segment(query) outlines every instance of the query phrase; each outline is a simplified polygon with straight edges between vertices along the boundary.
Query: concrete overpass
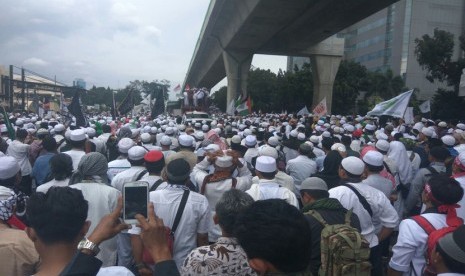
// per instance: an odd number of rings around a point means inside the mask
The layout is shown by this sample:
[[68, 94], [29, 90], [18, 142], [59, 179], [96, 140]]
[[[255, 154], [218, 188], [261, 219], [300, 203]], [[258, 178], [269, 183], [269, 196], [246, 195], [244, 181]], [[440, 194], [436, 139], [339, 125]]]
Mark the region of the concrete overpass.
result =
[[188, 70], [184, 85], [188, 84], [192, 87], [203, 87], [212, 88], [226, 76], [228, 83], [228, 103], [240, 94], [247, 95], [247, 78], [254, 53], [262, 54], [294, 56], [307, 56], [311, 58], [314, 81], [314, 88], [313, 105], [317, 104], [323, 97], [327, 96], [329, 112], [331, 108], [333, 82], [343, 53], [344, 40], [332, 35], [399, 0], [233, 0], [211, 0]]

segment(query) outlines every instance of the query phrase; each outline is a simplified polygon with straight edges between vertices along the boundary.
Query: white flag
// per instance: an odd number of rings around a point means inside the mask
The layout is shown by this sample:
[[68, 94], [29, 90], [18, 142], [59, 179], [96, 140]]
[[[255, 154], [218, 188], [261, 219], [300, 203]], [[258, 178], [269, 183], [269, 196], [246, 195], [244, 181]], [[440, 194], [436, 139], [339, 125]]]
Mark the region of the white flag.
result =
[[302, 116], [310, 114], [310, 113], [307, 108], [307, 106], [306, 106], [300, 110], [297, 114], [298, 117], [299, 115]]
[[413, 107], [407, 107], [407, 108], [404, 115], [404, 120], [406, 124], [413, 124], [414, 122]]
[[326, 115], [327, 111], [326, 97], [324, 97], [321, 102], [317, 105], [315, 107], [313, 110], [313, 114], [319, 116], [321, 116]]
[[401, 118], [403, 117], [411, 96], [414, 90], [410, 90], [399, 95], [389, 100], [380, 103], [375, 106], [373, 110], [367, 113], [367, 115], [372, 116], [377, 116], [386, 115]]
[[419, 108], [421, 112], [422, 113], [427, 113], [431, 111], [430, 106], [430, 100], [428, 100], [424, 102], [420, 105], [419, 104]]

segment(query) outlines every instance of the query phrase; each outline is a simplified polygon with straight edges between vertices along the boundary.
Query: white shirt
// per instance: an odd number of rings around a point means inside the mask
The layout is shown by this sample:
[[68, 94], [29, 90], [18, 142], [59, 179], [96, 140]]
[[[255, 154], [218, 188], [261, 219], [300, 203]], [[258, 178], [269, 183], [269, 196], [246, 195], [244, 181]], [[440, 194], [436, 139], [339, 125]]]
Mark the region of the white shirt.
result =
[[[459, 203], [460, 207], [456, 209], [457, 215], [457, 216], [461, 218], [465, 221], [465, 196], [463, 196], [461, 200], [457, 203], [458, 205]], [[459, 177], [455, 177], [456, 180], [460, 183], [461, 187], [465, 190], [465, 176], [461, 176]]]
[[107, 175], [110, 182], [111, 182], [114, 177], [119, 173], [128, 169], [132, 166], [131, 165], [127, 159], [117, 159], [108, 163], [108, 168]]
[[245, 161], [251, 164], [252, 164], [252, 160], [253, 158], [258, 156], [258, 149], [256, 148], [248, 148], [248, 149], [245, 153], [243, 158], [244, 158]]
[[294, 179], [294, 183], [295, 187], [294, 193], [299, 194], [301, 183], [303, 180], [309, 177], [317, 172], [317, 166], [315, 161], [303, 155], [299, 155], [299, 156], [293, 159], [288, 161], [286, 167], [286, 172]]
[[71, 149], [71, 150], [64, 152], [62, 152], [70, 156], [72, 160], [73, 164], [73, 170], [76, 171], [78, 167], [79, 163], [81, 159], [85, 154], [85, 152], [81, 150], [77, 150]]
[[[174, 254], [173, 258], [178, 268], [181, 268], [183, 262], [192, 249], [197, 248], [197, 234], [204, 234], [209, 232], [212, 220], [208, 202], [205, 196], [199, 194], [194, 192], [190, 192], [184, 211], [175, 234], [174, 245]], [[163, 189], [150, 192], [149, 199], [154, 205], [154, 209], [157, 216], [162, 219], [165, 225], [171, 228], [174, 222], [175, 217], [180, 204], [183, 193], [186, 187], [178, 185], [169, 185]], [[127, 232], [131, 234], [140, 234], [140, 228], [134, 227]]]
[[55, 186], [59, 187], [63, 187], [68, 186], [69, 180], [69, 178], [67, 178], [63, 180], [56, 180], [54, 179], [41, 185], [36, 188], [36, 192], [38, 192], [47, 193], [50, 188]]
[[[93, 231], [104, 216], [111, 213], [116, 208], [118, 199], [121, 193], [117, 190], [103, 183], [89, 183], [79, 183], [71, 185], [70, 187], [81, 190], [85, 199], [87, 200], [89, 205], [87, 218], [91, 223], [89, 230], [86, 235], [87, 238]], [[116, 237], [114, 237], [101, 243], [99, 246], [101, 250], [96, 257], [102, 261], [104, 266], [113, 266], [116, 264], [117, 254], [117, 250]]]
[[382, 192], [385, 196], [389, 198], [389, 197], [392, 193], [394, 191], [394, 187], [392, 182], [386, 178], [383, 177], [379, 174], [370, 174], [366, 179], [362, 181], [362, 184], [367, 185], [376, 189]]
[[[395, 270], [403, 272], [403, 275], [422, 275], [422, 271], [426, 264], [425, 255], [427, 248], [427, 243], [428, 235], [419, 224], [411, 219], [404, 219], [400, 224], [397, 242], [392, 249], [393, 254], [389, 263], [389, 266]], [[426, 218], [437, 230], [446, 226], [446, 214], [428, 213], [420, 215]], [[413, 274], [411, 270], [411, 264], [412, 264], [416, 274]]]
[[117, 174], [112, 180], [111, 182], [111, 186], [122, 192], [123, 188], [123, 185], [128, 182], [136, 181], [137, 178], [140, 173], [144, 170], [145, 170], [145, 167], [139, 166], [134, 166]]
[[271, 198], [279, 199], [283, 199], [290, 204], [298, 208], [299, 208], [298, 200], [293, 192], [286, 188], [281, 187], [277, 184], [275, 179], [269, 180], [264, 179], [260, 179], [258, 184], [252, 184], [251, 188], [246, 191], [255, 201], [260, 200], [273, 199]]
[[9, 145], [7, 151], [7, 155], [8, 155], [14, 158], [18, 163], [21, 169], [21, 175], [23, 176], [30, 175], [32, 172], [32, 167], [30, 163], [28, 158], [30, 145], [26, 144], [23, 143], [17, 140], [13, 140]]
[[[144, 181], [148, 182], [149, 186], [149, 191], [155, 183], [156, 182], [162, 178], [160, 176], [152, 175], [151, 175], [147, 172], [140, 180], [140, 181]], [[156, 190], [165, 188], [167, 185], [167, 183], [162, 181]]]

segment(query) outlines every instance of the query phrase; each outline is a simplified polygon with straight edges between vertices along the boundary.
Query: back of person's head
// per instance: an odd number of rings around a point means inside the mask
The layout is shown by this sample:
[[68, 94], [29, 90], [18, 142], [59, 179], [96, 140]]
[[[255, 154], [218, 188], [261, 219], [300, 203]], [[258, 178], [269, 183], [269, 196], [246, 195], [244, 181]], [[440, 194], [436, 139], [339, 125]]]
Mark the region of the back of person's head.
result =
[[168, 163], [166, 167], [166, 174], [168, 182], [168, 183], [173, 184], [185, 184], [189, 177], [190, 171], [190, 166], [189, 164], [186, 160], [178, 158], [180, 159], [175, 159]]
[[327, 137], [323, 138], [321, 142], [322, 146], [325, 150], [330, 151], [332, 146], [334, 143], [334, 141], [330, 138]]
[[[435, 266], [442, 261], [443, 265], [447, 268], [448, 272], [461, 274], [465, 274], [465, 254], [462, 252], [465, 252], [465, 225], [462, 225], [454, 231], [443, 236], [438, 242], [435, 249], [436, 252], [432, 254], [435, 261], [436, 259]], [[435, 254], [439, 255], [439, 257], [433, 255]]]
[[146, 153], [144, 157], [145, 165], [146, 168], [149, 173], [156, 174], [160, 174], [165, 165], [165, 159], [163, 154], [161, 151], [157, 151], [153, 150]]
[[351, 137], [347, 135], [342, 135], [341, 139], [341, 143], [347, 147], [347, 149], [350, 145], [352, 141]]
[[52, 137], [48, 136], [43, 140], [42, 144], [43, 148], [48, 152], [54, 152], [56, 150], [57, 146], [56, 140]]
[[71, 243], [79, 241], [87, 217], [88, 207], [88, 203], [84, 198], [80, 190], [67, 187], [51, 187], [46, 194], [40, 192], [32, 195], [28, 200], [26, 214], [29, 227], [33, 229], [38, 239], [43, 243], [49, 245], [60, 243]]
[[55, 180], [63, 180], [71, 176], [73, 172], [73, 164], [72, 159], [68, 154], [62, 153], [60, 153], [55, 155], [51, 158], [49, 162], [52, 175]]
[[230, 235], [234, 235], [238, 215], [254, 202], [253, 198], [248, 194], [240, 190], [236, 189], [232, 189], [225, 192], [217, 203], [215, 207], [216, 215], [218, 223], [221, 227], [223, 231]]
[[[267, 262], [280, 272], [287, 273], [295, 273], [303, 271], [308, 267], [311, 251], [311, 233], [310, 228], [304, 216], [298, 209], [291, 205], [280, 199], [270, 199], [257, 201], [253, 203], [243, 212], [239, 216], [237, 222], [235, 235], [246, 253], [248, 257], [250, 266], [256, 270], [263, 268], [262, 264]], [[268, 267], [268, 271], [260, 271], [261, 273], [270, 272]]]
[[430, 186], [429, 187], [431, 193], [430, 195], [428, 191], [428, 187], [425, 187], [426, 197], [431, 201], [434, 206], [447, 205], [455, 204], [463, 198], [464, 191], [459, 182], [453, 178], [450, 177], [445, 174], [433, 174], [430, 179], [426, 186]]
[[104, 124], [103, 126], [102, 124], [102, 129], [103, 133], [111, 133], [111, 129], [110, 125]]
[[25, 139], [27, 137], [28, 133], [25, 129], [18, 129], [16, 133], [16, 137], [21, 140]]
[[437, 161], [439, 162], [443, 162], [449, 157], [450, 153], [445, 147], [441, 146], [434, 146], [436, 147], [432, 147], [429, 152], [429, 155]]

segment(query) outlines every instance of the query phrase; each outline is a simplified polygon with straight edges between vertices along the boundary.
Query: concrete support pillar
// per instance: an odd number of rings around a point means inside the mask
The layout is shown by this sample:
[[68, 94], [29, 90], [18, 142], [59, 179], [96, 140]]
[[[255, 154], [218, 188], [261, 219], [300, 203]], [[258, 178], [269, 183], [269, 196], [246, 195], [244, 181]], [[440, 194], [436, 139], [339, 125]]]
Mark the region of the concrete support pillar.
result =
[[313, 96], [313, 101], [312, 108], [316, 106], [325, 96], [326, 98], [328, 114], [331, 114], [333, 88], [336, 75], [342, 58], [339, 56], [313, 55], [310, 56], [313, 76], [313, 89], [314, 87]]
[[245, 97], [247, 97], [247, 80], [253, 56], [253, 54], [249, 53], [236, 52], [232, 51], [223, 51], [223, 57], [225, 68], [227, 80], [227, 105], [229, 106], [230, 102], [235, 99], [241, 94]]

